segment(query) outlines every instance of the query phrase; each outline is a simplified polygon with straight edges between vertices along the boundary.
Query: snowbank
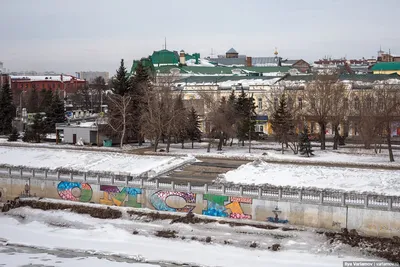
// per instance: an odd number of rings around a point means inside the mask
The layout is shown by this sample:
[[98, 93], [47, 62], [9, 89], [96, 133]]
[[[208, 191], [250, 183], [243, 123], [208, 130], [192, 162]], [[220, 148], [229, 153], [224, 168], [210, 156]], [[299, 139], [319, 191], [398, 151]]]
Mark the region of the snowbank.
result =
[[[158, 224], [140, 221], [119, 219], [113, 220], [104, 220], [91, 218], [85, 215], [72, 214], [64, 211], [44, 211], [21, 208], [10, 211], [14, 218], [0, 214], [0, 238], [7, 239], [8, 245], [21, 244], [31, 247], [37, 247], [50, 251], [68, 250], [73, 252], [99, 256], [111, 255], [123, 258], [140, 260], [144, 262], [156, 262], [193, 263], [192, 265], [231, 267], [251, 266], [255, 267], [274, 266], [341, 266], [343, 260], [362, 260], [360, 253], [346, 246], [336, 246], [325, 243], [322, 237], [308, 231], [283, 234], [274, 230], [254, 229], [247, 227], [232, 227], [228, 225], [212, 224], [202, 225], [169, 224], [169, 220], [157, 221]], [[213, 241], [209, 244], [205, 244], [198, 241], [157, 238], [153, 236], [155, 232], [164, 229], [176, 229], [179, 235], [193, 235], [200, 239], [211, 236]], [[270, 242], [279, 242], [282, 246], [282, 251], [274, 252], [262, 247], [274, 244]], [[247, 247], [236, 247], [232, 245], [223, 245], [225, 239], [234, 244], [238, 241]], [[262, 249], [250, 249], [249, 244], [256, 239]], [[137, 235], [132, 234], [132, 230], [139, 230]], [[0, 264], [3, 259], [0, 255]]]
[[389, 195], [400, 195], [399, 170], [393, 170], [368, 169], [356, 168], [352, 168], [300, 165], [273, 163], [268, 163], [258, 160], [241, 166], [235, 170], [230, 171], [221, 176], [223, 181], [236, 183], [257, 185], [270, 184], [277, 186], [314, 187], [325, 189], [326, 188], [343, 190], [347, 191], [370, 192]]
[[122, 153], [102, 152], [96, 152], [69, 150], [36, 148], [6, 147], [0, 147], [0, 165], [6, 165], [33, 168], [44, 168], [53, 170], [62, 169], [91, 172], [123, 173], [135, 176], [151, 170], [154, 175], [180, 166], [195, 160], [193, 157], [153, 156], [142, 156]]

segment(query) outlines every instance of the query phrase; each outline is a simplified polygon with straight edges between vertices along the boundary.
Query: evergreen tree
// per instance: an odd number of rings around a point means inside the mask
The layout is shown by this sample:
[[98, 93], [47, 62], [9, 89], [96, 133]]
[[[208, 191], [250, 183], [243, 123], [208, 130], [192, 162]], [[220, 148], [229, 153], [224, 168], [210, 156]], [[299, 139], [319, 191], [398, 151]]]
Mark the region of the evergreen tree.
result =
[[144, 112], [144, 109], [147, 105], [145, 96], [147, 91], [151, 90], [151, 83], [149, 73], [147, 69], [143, 67], [142, 61], [139, 61], [136, 69], [135, 74], [131, 80], [131, 90], [130, 92], [132, 96], [132, 103], [131, 107], [134, 120], [132, 130], [133, 135], [139, 140], [139, 145], [141, 145], [143, 140], [143, 136], [141, 134], [141, 126], [140, 119]]
[[187, 131], [187, 135], [190, 140], [192, 143], [192, 148], [193, 150], [195, 140], [200, 140], [201, 138], [200, 122], [199, 117], [194, 107], [192, 107], [188, 115]]
[[253, 118], [256, 114], [255, 110], [256, 108], [253, 97], [248, 97], [242, 88], [242, 91], [238, 98], [236, 102], [236, 107], [237, 123], [236, 127], [238, 140], [242, 142], [242, 146], [244, 146], [244, 141], [249, 138], [249, 131], [251, 135], [254, 132], [255, 122]]
[[41, 140], [46, 133], [46, 123], [43, 117], [40, 113], [36, 113], [33, 118], [33, 120], [32, 124], [28, 126], [28, 128], [25, 132], [25, 134], [22, 140], [25, 142], [33, 142], [40, 143]]
[[309, 135], [308, 128], [305, 126], [302, 133], [300, 133], [299, 138], [299, 151], [301, 155], [307, 155], [307, 157], [314, 156], [310, 140], [309, 139]]
[[188, 118], [186, 109], [181, 94], [179, 94], [175, 99], [174, 107], [173, 122], [174, 133], [176, 138], [176, 140], [180, 141], [182, 145], [182, 150], [184, 147], [184, 142], [185, 140], [188, 136]]
[[50, 133], [55, 132], [55, 127], [56, 123], [61, 123], [65, 121], [65, 114], [64, 101], [62, 101], [59, 97], [59, 96], [58, 92], [56, 92], [53, 97], [53, 98], [49, 111], [46, 115], [46, 119], [45, 121], [46, 127], [46, 131]]
[[35, 88], [32, 88], [30, 92], [29, 93], [27, 104], [27, 112], [30, 113], [35, 113], [39, 112], [39, 95]]
[[53, 99], [53, 94], [51, 90], [42, 89], [40, 93], [41, 99], [39, 110], [39, 112], [45, 112], [46, 114], [49, 113]]
[[9, 136], [8, 141], [12, 142], [17, 141], [19, 136], [19, 132], [18, 132], [17, 128], [13, 127], [12, 130], [11, 134]]
[[129, 92], [130, 91], [130, 87], [128, 75], [127, 71], [124, 65], [124, 61], [122, 58], [121, 61], [119, 69], [117, 71], [116, 75], [112, 80], [113, 89], [111, 90], [116, 94], [118, 94], [122, 96]]
[[8, 83], [6, 83], [3, 87], [0, 92], [0, 134], [10, 134], [12, 130], [12, 121], [15, 116], [15, 108], [12, 101], [12, 93], [10, 89], [10, 87]]
[[290, 137], [294, 135], [294, 128], [293, 119], [292, 115], [288, 109], [286, 97], [283, 93], [280, 98], [279, 105], [277, 109], [274, 112], [271, 119], [271, 126], [274, 132], [277, 141], [282, 144], [282, 155], [284, 152], [283, 144], [288, 144]]

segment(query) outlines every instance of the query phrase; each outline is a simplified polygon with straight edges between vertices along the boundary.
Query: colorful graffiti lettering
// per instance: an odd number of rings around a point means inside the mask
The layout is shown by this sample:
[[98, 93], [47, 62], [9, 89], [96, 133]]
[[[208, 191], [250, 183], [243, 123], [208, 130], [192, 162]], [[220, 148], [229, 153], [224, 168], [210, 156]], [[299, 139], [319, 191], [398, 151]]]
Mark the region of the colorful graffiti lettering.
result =
[[82, 183], [74, 182], [63, 181], [58, 184], [57, 189], [59, 195], [61, 199], [73, 201], [88, 202], [91, 200], [93, 194], [92, 189], [90, 185], [86, 183]]
[[120, 189], [116, 186], [100, 185], [100, 191], [103, 191], [103, 198], [99, 200], [101, 204], [121, 206], [130, 207], [140, 208], [143, 206], [138, 201], [138, 195], [142, 194], [142, 190], [139, 188], [134, 188], [124, 187]]
[[[162, 211], [185, 212], [189, 212], [193, 210], [195, 208], [196, 204], [196, 194], [194, 193], [179, 192], [165, 191], [157, 191], [151, 195], [150, 200], [151, 203], [156, 210]], [[180, 208], [181, 207], [174, 207], [168, 204], [166, 200], [170, 197], [177, 197], [185, 201], [185, 206]]]
[[207, 203], [206, 209], [203, 210], [202, 213], [204, 215], [220, 217], [226, 217], [238, 219], [251, 219], [251, 215], [245, 214], [241, 205], [246, 204], [252, 204], [252, 198], [232, 197], [215, 195], [209, 194], [204, 194], [203, 198]]

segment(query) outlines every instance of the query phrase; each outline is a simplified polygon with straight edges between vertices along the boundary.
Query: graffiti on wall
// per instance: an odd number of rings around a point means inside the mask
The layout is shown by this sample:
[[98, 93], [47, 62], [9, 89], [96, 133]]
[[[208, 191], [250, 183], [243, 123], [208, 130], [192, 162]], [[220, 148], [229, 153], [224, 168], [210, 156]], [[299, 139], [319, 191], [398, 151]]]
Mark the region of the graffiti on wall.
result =
[[272, 212], [274, 215], [274, 217], [267, 217], [267, 221], [269, 222], [278, 223], [287, 224], [289, 221], [285, 219], [280, 219], [279, 217], [282, 212], [283, 211], [279, 210], [278, 206], [276, 206], [275, 209], [272, 210]]
[[58, 184], [57, 189], [59, 195], [62, 199], [66, 200], [84, 202], [89, 202], [91, 199], [93, 194], [92, 189], [90, 185], [86, 183], [73, 182], [63, 181]]
[[158, 191], [153, 193], [150, 198], [150, 202], [156, 210], [162, 211], [185, 212], [189, 212], [193, 210], [196, 206], [196, 194], [194, 193], [181, 192], [163, 191]]
[[139, 188], [121, 187], [105, 185], [100, 185], [100, 189], [103, 193], [103, 198], [100, 199], [100, 204], [120, 206], [140, 208], [143, 206], [138, 201], [138, 195], [142, 195], [142, 189]]
[[204, 194], [202, 199], [206, 201], [206, 208], [202, 212], [203, 215], [222, 217], [226, 217], [238, 219], [251, 219], [251, 215], [244, 213], [242, 205], [252, 205], [252, 198], [237, 197], [219, 196], [221, 195]]

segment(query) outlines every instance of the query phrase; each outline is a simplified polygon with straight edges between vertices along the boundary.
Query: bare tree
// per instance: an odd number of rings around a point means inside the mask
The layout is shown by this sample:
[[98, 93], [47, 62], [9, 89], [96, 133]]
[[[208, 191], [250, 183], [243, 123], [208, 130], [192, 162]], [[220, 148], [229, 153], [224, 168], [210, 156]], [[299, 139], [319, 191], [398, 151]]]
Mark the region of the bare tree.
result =
[[315, 78], [307, 87], [304, 91], [304, 98], [307, 103], [307, 119], [315, 121], [319, 124], [320, 132], [321, 150], [325, 150], [326, 146], [325, 142], [325, 138], [327, 125], [330, 120], [330, 116], [332, 111], [332, 98], [334, 98], [336, 94], [336, 85], [338, 81], [338, 74], [318, 74]]
[[130, 112], [129, 114], [132, 97], [128, 94], [123, 95], [113, 94], [108, 96], [109, 103], [110, 109], [107, 126], [116, 134], [120, 137], [120, 146], [122, 149], [125, 138], [126, 131], [129, 126], [131, 122], [132, 118]]
[[347, 112], [348, 108], [348, 91], [345, 85], [341, 82], [336, 82], [338, 83], [331, 85], [334, 89], [331, 96], [330, 111], [329, 117], [332, 127], [334, 131], [334, 140], [333, 149], [337, 151], [339, 143], [340, 136], [339, 127], [342, 123], [344, 125]]
[[399, 92], [400, 86], [392, 84], [386, 82], [376, 87], [375, 98], [377, 101], [376, 107], [378, 120], [382, 122], [385, 135], [388, 148], [390, 162], [394, 162], [394, 158], [391, 141], [391, 137], [392, 133], [391, 129], [391, 125], [394, 121], [398, 121], [400, 117], [400, 94]]

